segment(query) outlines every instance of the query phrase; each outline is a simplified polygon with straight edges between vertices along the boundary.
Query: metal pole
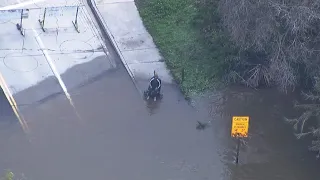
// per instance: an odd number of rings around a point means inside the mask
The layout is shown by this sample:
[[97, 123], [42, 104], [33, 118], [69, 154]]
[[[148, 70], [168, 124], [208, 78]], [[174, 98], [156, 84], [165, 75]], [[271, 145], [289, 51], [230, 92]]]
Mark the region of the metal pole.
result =
[[21, 35], [24, 36], [22, 27], [23, 15], [23, 8], [21, 11], [20, 24], [18, 22], [16, 25], [17, 29], [19, 30]]
[[75, 24], [77, 24], [77, 20], [79, 8], [79, 5], [77, 8], [75, 20]]
[[77, 21], [78, 14], [79, 8], [79, 6], [77, 6], [77, 8], [75, 20], [74, 22], [72, 21], [73, 24], [77, 32], [80, 33]]
[[48, 8], [45, 8], [45, 9], [43, 17], [43, 21], [42, 19], [43, 23], [43, 28], [44, 26], [46, 15], [46, 9]]
[[237, 136], [237, 145], [236, 149], [237, 147], [236, 152], [236, 159], [235, 163], [238, 164], [239, 160], [240, 144], [241, 145], [240, 141], [240, 137]]
[[39, 22], [41, 27], [44, 33], [45, 31], [44, 26], [46, 15], [46, 9], [48, 8], [45, 8], [43, 16], [43, 18], [41, 21], [39, 18]]
[[20, 25], [21, 30], [22, 28], [23, 14], [24, 10], [22, 8], [21, 14]]

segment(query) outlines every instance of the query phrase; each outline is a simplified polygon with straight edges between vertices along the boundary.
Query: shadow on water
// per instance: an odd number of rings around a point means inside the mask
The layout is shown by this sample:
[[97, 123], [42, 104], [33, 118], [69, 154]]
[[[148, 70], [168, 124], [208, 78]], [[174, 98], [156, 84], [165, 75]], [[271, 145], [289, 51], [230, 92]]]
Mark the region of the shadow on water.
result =
[[[62, 80], [67, 87], [69, 93], [72, 93], [73, 90], [83, 87], [100, 80], [107, 76], [112, 76], [113, 72], [118, 70], [119, 66], [113, 67], [113, 64], [107, 62], [107, 56], [98, 56], [92, 60], [92, 61], [76, 65], [69, 69], [61, 75]], [[64, 96], [65, 92], [62, 90], [56, 77], [51, 76], [40, 82], [35, 86], [30, 87], [14, 95], [15, 99], [18, 103], [19, 108], [22, 110], [26, 108], [31, 105], [40, 105], [47, 102], [60, 96]]]

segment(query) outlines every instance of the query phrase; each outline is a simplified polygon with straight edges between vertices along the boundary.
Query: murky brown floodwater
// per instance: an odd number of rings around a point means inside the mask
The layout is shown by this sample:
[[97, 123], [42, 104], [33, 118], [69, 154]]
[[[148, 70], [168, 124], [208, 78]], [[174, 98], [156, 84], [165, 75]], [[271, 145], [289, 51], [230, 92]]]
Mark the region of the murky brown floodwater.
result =
[[[169, 85], [163, 85], [164, 99], [151, 114], [123, 68], [119, 67], [109, 71], [89, 83], [70, 90], [80, 119], [64, 96], [58, 95], [40, 104], [32, 105], [23, 108], [22, 112], [30, 128], [30, 133], [26, 135], [22, 133], [18, 123], [4, 123], [12, 122], [13, 114], [6, 115], [2, 113], [0, 128], [0, 157], [0, 169], [12, 169], [17, 175], [24, 174], [28, 179], [39, 180], [75, 179], [80, 180], [96, 179], [135, 180], [202, 180], [207, 179], [222, 180], [317, 180], [320, 175], [314, 155], [308, 152], [303, 142], [296, 141], [289, 126], [283, 123], [282, 116], [292, 114], [291, 103], [292, 97], [282, 95], [271, 89], [255, 91], [244, 88], [234, 87], [222, 93], [217, 93], [207, 101], [196, 101], [197, 111], [186, 102], [176, 87]], [[251, 119], [250, 126], [250, 136], [246, 146], [242, 146], [239, 166], [234, 166], [235, 143], [230, 137], [231, 115], [249, 115]], [[205, 122], [210, 121], [212, 125], [202, 131], [196, 129], [197, 121]], [[210, 107], [206, 102], [213, 102]]]
[[[223, 92], [215, 93], [207, 100], [197, 104], [204, 111], [209, 111], [212, 116], [211, 128], [205, 129], [208, 131], [213, 131], [214, 139], [219, 142], [221, 158], [226, 168], [225, 179], [236, 180], [266, 180], [270, 179], [277, 180], [290, 180], [319, 179], [320, 172], [318, 169], [319, 163], [315, 159], [315, 154], [310, 153], [307, 149], [309, 141], [297, 141], [293, 135], [292, 127], [284, 122], [283, 116], [292, 117], [298, 114], [292, 107], [293, 102], [298, 96], [294, 93], [287, 95], [279, 93], [274, 89], [265, 89], [257, 91], [242, 87], [230, 87], [230, 88]], [[232, 162], [234, 159], [236, 142], [230, 138], [231, 117], [234, 115], [246, 115], [250, 116], [250, 122], [249, 137], [242, 146], [240, 154], [240, 164], [236, 167]], [[204, 110], [204, 106], [209, 109]]]

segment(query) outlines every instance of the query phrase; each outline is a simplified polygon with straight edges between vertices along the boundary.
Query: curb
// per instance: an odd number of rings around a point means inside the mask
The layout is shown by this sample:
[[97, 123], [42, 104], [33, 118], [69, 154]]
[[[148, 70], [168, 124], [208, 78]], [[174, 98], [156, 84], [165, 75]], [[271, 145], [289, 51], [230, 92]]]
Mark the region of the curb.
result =
[[134, 76], [133, 73], [126, 62], [116, 42], [114, 37], [110, 31], [102, 16], [99, 11], [94, 0], [87, 0], [87, 2], [95, 18], [95, 19], [102, 30], [103, 35], [108, 38], [109, 41], [110, 39], [111, 44], [115, 50], [124, 66], [125, 67], [135, 86], [138, 91], [142, 94], [143, 94], [143, 91], [140, 89]]

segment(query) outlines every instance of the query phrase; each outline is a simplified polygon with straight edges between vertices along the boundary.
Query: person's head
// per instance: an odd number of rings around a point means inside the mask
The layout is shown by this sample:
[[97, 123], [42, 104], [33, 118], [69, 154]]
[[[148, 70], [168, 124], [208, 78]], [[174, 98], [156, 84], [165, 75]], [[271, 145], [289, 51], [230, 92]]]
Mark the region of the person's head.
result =
[[158, 78], [158, 74], [154, 71], [154, 78]]

